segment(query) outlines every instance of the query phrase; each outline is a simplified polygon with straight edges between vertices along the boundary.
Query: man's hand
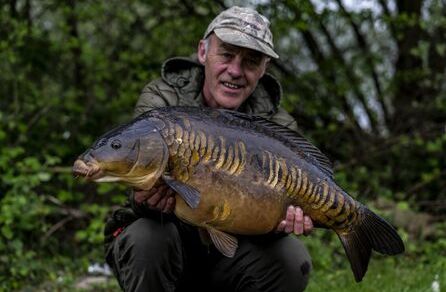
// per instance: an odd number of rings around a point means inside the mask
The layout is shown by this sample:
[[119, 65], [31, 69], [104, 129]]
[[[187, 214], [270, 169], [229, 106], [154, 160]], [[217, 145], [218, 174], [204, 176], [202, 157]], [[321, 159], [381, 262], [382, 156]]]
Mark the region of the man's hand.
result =
[[157, 210], [166, 213], [170, 213], [174, 210], [175, 206], [175, 192], [165, 184], [163, 183], [153, 187], [149, 190], [134, 190], [134, 199], [137, 204], [145, 204], [148, 208]]
[[278, 232], [293, 233], [297, 235], [307, 235], [311, 233], [313, 229], [313, 223], [310, 217], [305, 215], [300, 207], [295, 207], [290, 205], [287, 210], [287, 212], [285, 220], [281, 221], [278, 226], [276, 230]]

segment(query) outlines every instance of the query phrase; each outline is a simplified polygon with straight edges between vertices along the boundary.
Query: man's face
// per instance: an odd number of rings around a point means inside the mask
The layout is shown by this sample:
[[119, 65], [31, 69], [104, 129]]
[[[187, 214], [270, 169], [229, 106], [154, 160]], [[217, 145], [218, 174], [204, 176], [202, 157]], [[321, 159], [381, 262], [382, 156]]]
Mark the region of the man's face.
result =
[[208, 49], [206, 53], [204, 40], [200, 41], [198, 49], [198, 56], [199, 60], [205, 67], [205, 80], [203, 90], [205, 100], [208, 106], [215, 108], [219, 108], [236, 109], [249, 97], [256, 87], [259, 80], [265, 72], [267, 60], [264, 54], [253, 50], [236, 46], [222, 42], [214, 33], [210, 37]]

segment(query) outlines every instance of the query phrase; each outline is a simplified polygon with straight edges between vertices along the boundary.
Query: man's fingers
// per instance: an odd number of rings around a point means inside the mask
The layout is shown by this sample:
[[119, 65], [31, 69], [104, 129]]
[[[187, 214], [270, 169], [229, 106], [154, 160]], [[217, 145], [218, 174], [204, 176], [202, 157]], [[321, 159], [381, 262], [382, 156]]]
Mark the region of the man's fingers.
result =
[[294, 227], [295, 209], [293, 206], [289, 206], [287, 210], [286, 219], [286, 225], [284, 229], [284, 232], [289, 233], [293, 232]]
[[175, 192], [173, 189], [169, 188], [167, 191], [167, 196], [169, 197], [173, 196], [171, 197], [175, 196], [176, 193]]
[[166, 204], [163, 210], [164, 213], [170, 213], [174, 210], [175, 206], [175, 202], [176, 202], [174, 197], [168, 197], [167, 200]]
[[165, 197], [165, 196], [161, 198], [156, 206], [156, 210], [157, 209], [161, 211], [163, 211], [164, 210], [167, 203], [168, 197]]
[[303, 210], [299, 207], [295, 207], [290, 205], [287, 209], [285, 220], [282, 220], [279, 224], [276, 229], [277, 232], [293, 233], [297, 235], [303, 235], [301, 234], [307, 235], [311, 233], [313, 229], [313, 222], [309, 216], [304, 215]]
[[276, 231], [279, 232], [283, 232], [285, 230], [286, 222], [285, 220], [282, 220], [277, 227]]
[[158, 188], [158, 192], [160, 192], [163, 196], [168, 193], [166, 192], [170, 189], [169, 188], [167, 185], [163, 184], [164, 185], [160, 185]]
[[149, 206], [153, 207], [157, 206], [161, 199], [167, 196], [168, 191], [169, 189], [167, 185], [161, 185], [157, 187], [155, 192], [151, 197], [147, 199], [147, 202]]
[[296, 235], [300, 235], [304, 233], [304, 217], [302, 209], [300, 207], [296, 207], [295, 209], [294, 224], [294, 232]]
[[151, 197], [147, 199], [147, 205], [150, 207], [154, 208], [159, 202], [162, 196], [161, 192], [157, 191], [156, 193], [151, 196]]
[[304, 229], [303, 231], [304, 235], [308, 235], [312, 232], [313, 228], [313, 223], [310, 217], [305, 215], [304, 218]]
[[153, 188], [149, 190], [134, 190], [134, 196], [133, 196], [136, 203], [141, 203], [151, 197], [157, 190], [154, 188]]

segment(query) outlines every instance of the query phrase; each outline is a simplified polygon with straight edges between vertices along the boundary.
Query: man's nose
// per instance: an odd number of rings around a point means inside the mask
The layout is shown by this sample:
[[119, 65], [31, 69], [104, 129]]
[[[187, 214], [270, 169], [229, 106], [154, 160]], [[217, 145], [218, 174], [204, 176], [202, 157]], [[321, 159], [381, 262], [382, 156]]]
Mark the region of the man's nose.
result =
[[239, 78], [242, 74], [242, 59], [239, 57], [241, 56], [236, 56], [236, 57], [232, 59], [232, 60], [229, 64], [227, 70], [229, 74], [232, 78]]

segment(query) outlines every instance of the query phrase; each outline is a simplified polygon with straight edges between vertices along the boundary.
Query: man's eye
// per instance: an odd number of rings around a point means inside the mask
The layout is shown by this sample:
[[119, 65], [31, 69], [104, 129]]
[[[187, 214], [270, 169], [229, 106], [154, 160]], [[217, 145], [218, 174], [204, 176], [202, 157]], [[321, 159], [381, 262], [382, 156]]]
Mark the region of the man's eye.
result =
[[255, 67], [256, 67], [260, 65], [260, 61], [257, 59], [246, 59], [246, 62], [247, 66], [252, 67], [250, 68]]
[[226, 52], [225, 52], [221, 54], [224, 58], [229, 59], [233, 57], [233, 54]]
[[258, 64], [258, 61], [255, 59], [247, 59], [247, 62], [250, 64]]

